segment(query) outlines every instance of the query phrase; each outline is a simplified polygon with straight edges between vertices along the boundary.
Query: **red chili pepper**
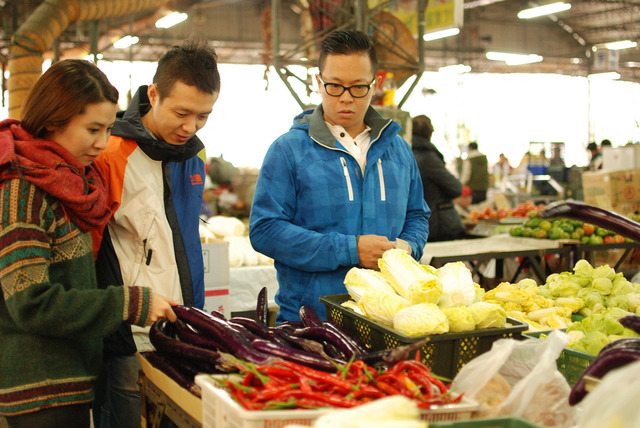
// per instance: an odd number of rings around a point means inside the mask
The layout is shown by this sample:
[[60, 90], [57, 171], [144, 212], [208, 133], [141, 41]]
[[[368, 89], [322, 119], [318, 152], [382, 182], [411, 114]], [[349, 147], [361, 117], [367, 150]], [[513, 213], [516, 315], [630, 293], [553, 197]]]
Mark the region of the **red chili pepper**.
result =
[[299, 383], [301, 391], [307, 392], [311, 392], [312, 390], [311, 385], [310, 387], [309, 380], [304, 376], [300, 376], [299, 381]]
[[442, 393], [446, 393], [448, 389], [446, 385], [440, 380], [433, 376], [432, 372], [425, 365], [418, 361], [412, 360], [404, 360], [397, 363], [394, 367], [400, 370], [415, 371], [423, 374], [429, 378], [430, 382], [437, 386]]
[[299, 375], [303, 375], [318, 382], [325, 382], [342, 389], [346, 391], [350, 391], [353, 385], [351, 383], [337, 377], [335, 375], [320, 371], [288, 361], [281, 360], [273, 363], [277, 365], [286, 367], [296, 371]]
[[244, 391], [236, 385], [228, 381], [227, 386], [230, 390], [236, 399], [245, 409], [250, 410], [254, 410], [253, 404], [247, 396], [246, 396]]
[[274, 388], [258, 390], [256, 395], [252, 401], [257, 402], [271, 400], [276, 398], [280, 398], [281, 394], [288, 391], [292, 390], [294, 388], [298, 388], [298, 384], [289, 384]]
[[260, 372], [266, 375], [272, 379], [274, 378], [293, 381], [297, 382], [299, 378], [299, 374], [292, 370], [287, 368], [272, 366], [258, 366], [257, 369]]
[[387, 394], [388, 395], [399, 395], [401, 394], [399, 390], [393, 386], [383, 381], [378, 380], [376, 383], [378, 388], [383, 392]]
[[283, 393], [281, 396], [283, 398], [293, 397], [297, 399], [301, 398], [305, 398], [319, 401], [331, 406], [348, 408], [357, 406], [361, 404], [358, 400], [352, 400], [348, 399], [343, 396], [332, 395], [316, 392], [306, 392], [298, 390], [291, 390]]
[[422, 387], [423, 395], [424, 398], [427, 398], [433, 395], [433, 388], [434, 386], [430, 379], [422, 373], [416, 372], [408, 372], [407, 376], [415, 382]]

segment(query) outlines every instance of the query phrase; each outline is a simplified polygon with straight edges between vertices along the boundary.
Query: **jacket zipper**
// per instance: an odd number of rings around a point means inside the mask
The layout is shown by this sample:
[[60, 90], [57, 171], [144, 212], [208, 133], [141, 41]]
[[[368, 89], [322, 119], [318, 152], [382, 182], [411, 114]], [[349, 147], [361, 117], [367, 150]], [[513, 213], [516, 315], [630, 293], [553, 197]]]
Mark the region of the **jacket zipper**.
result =
[[346, 161], [344, 157], [340, 157], [340, 160], [342, 164], [344, 173], [346, 180], [348, 191], [349, 197], [349, 201], [353, 201], [354, 199], [352, 185]]
[[377, 164], [379, 176], [381, 196], [381, 201], [386, 201], [386, 193], [383, 172], [381, 159], [378, 159]]

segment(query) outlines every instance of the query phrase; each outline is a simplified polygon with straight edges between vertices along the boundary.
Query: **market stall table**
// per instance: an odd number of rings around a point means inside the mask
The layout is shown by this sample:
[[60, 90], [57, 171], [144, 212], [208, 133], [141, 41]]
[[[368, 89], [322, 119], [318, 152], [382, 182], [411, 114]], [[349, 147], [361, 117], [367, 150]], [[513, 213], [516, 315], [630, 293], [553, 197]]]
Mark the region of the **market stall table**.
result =
[[510, 282], [515, 282], [517, 278], [525, 267], [530, 267], [539, 280], [544, 283], [548, 274], [548, 267], [543, 258], [548, 255], [561, 255], [563, 270], [569, 269], [572, 250], [572, 246], [566, 245], [563, 241], [529, 238], [514, 237], [507, 234], [498, 234], [486, 238], [468, 239], [431, 243], [426, 244], [420, 263], [428, 264], [437, 268], [447, 263], [460, 261], [469, 263], [473, 274], [478, 276], [480, 285], [484, 285], [484, 276], [480, 270], [480, 263], [496, 260], [496, 278], [502, 278], [504, 274], [504, 260], [521, 258], [517, 269]]

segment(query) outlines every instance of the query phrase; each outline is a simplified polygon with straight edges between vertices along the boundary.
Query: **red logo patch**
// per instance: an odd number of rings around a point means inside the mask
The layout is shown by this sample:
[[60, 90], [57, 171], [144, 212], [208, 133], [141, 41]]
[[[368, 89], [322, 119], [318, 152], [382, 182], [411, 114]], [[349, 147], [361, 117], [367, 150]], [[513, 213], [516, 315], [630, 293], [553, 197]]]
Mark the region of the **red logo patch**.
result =
[[203, 181], [200, 174], [190, 175], [191, 183], [193, 185], [199, 185], [203, 184]]

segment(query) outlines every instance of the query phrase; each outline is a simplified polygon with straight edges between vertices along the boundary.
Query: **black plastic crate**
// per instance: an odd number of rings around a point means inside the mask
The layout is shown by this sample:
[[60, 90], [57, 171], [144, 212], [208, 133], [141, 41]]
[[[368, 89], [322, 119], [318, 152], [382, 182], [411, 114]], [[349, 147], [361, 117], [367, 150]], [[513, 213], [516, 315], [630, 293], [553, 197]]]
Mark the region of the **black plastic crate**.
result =
[[[565, 347], [557, 359], [557, 365], [558, 369], [563, 375], [571, 387], [575, 385], [582, 374], [590, 364], [597, 356], [591, 354]], [[551, 331], [539, 331], [535, 332], [529, 332], [522, 334], [526, 338], [533, 338], [541, 340], [541, 335], [547, 335], [551, 333]]]
[[[527, 324], [508, 317], [507, 327], [501, 328], [485, 329], [459, 333], [450, 333], [426, 336], [430, 339], [420, 350], [420, 358], [434, 373], [446, 378], [452, 379], [467, 362], [490, 349], [494, 341], [504, 338], [521, 339], [521, 333], [529, 328]], [[417, 342], [426, 337], [414, 337], [403, 335], [384, 325], [359, 314], [340, 304], [352, 298], [347, 294], [321, 296], [320, 300], [325, 306], [328, 320], [344, 329], [355, 337], [372, 350], [379, 350], [388, 349]]]
[[444, 422], [436, 422], [429, 425], [430, 428], [537, 428], [539, 426], [521, 418], [498, 418], [494, 419], [480, 419], [460, 421]]

